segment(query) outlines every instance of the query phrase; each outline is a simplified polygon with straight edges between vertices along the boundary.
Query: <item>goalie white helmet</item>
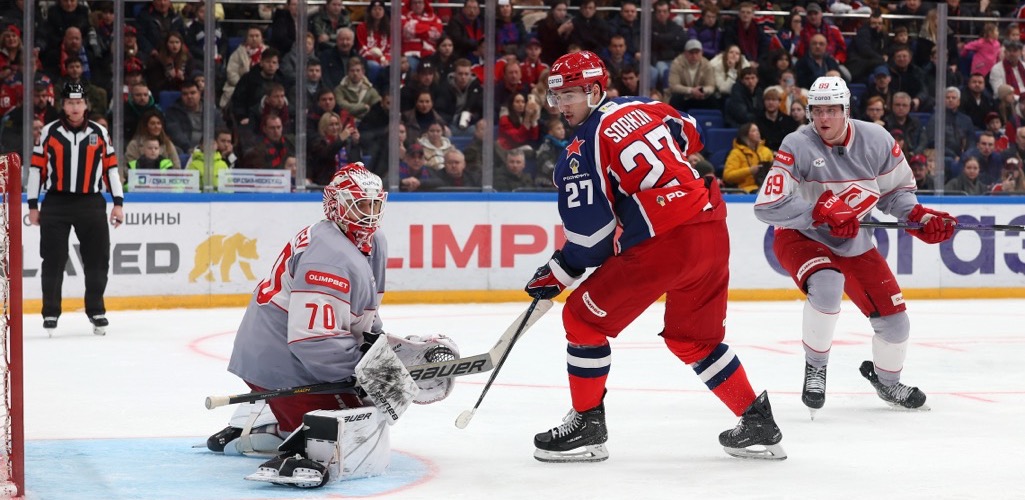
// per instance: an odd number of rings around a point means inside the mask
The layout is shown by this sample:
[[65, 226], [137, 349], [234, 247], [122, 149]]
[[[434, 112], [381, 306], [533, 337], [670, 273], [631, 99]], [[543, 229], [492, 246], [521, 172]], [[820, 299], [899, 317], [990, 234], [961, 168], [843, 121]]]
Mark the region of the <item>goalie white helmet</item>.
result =
[[824, 76], [816, 79], [812, 85], [808, 92], [808, 103], [806, 107], [807, 116], [810, 121], [814, 122], [813, 107], [818, 106], [842, 105], [844, 114], [844, 129], [847, 125], [851, 114], [850, 109], [851, 93], [845, 81], [841, 77]]
[[323, 205], [325, 217], [339, 225], [361, 252], [368, 255], [372, 249], [373, 236], [379, 226], [387, 197], [381, 178], [366, 169], [361, 162], [348, 164], [336, 172], [329, 184], [323, 190]]

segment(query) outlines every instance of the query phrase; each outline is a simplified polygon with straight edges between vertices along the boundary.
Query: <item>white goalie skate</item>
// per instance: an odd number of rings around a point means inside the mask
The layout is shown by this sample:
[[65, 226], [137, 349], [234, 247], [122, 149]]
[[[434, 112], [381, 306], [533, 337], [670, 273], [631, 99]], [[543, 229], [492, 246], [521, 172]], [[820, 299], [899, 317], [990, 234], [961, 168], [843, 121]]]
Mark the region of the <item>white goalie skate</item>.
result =
[[245, 477], [246, 480], [265, 482], [302, 488], [314, 488], [321, 487], [329, 481], [329, 474], [327, 468], [316, 461], [306, 458], [301, 454], [286, 454], [273, 459], [260, 466], [256, 472]]

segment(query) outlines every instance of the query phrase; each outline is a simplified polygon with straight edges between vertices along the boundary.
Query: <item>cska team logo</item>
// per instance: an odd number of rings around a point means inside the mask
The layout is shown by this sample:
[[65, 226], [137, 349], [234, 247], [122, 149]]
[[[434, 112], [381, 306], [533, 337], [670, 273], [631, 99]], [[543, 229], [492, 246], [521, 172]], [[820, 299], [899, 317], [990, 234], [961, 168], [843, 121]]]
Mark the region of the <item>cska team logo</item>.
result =
[[567, 146], [566, 150], [567, 158], [574, 155], [578, 156], [582, 156], [580, 149], [585, 141], [579, 138], [574, 138], [574, 140]]

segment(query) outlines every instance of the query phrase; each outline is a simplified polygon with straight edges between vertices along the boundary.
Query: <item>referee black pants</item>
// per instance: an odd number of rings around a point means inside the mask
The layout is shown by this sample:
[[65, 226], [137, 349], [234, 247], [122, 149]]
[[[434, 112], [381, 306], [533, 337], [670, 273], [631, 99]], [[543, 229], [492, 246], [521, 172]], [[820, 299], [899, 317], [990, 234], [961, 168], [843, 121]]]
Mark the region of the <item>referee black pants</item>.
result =
[[42, 316], [47, 317], [60, 317], [62, 310], [61, 306], [63, 278], [69, 255], [69, 238], [72, 227], [81, 244], [80, 252], [85, 278], [85, 309], [88, 316], [105, 314], [104, 294], [108, 279], [110, 244], [109, 228], [107, 224], [106, 202], [101, 194], [72, 194], [49, 192], [45, 197], [40, 208], [40, 243], [42, 294]]

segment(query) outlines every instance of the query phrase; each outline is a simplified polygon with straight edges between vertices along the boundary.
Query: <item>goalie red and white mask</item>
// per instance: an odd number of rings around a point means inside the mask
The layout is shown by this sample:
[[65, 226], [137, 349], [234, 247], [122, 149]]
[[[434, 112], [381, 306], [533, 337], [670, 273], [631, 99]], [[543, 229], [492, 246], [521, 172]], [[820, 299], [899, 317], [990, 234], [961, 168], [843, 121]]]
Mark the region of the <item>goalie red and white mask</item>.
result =
[[323, 204], [325, 217], [339, 225], [361, 252], [367, 254], [371, 253], [373, 236], [379, 226], [387, 196], [380, 177], [366, 169], [363, 164], [358, 162], [349, 164], [336, 172], [331, 181], [324, 189]]

